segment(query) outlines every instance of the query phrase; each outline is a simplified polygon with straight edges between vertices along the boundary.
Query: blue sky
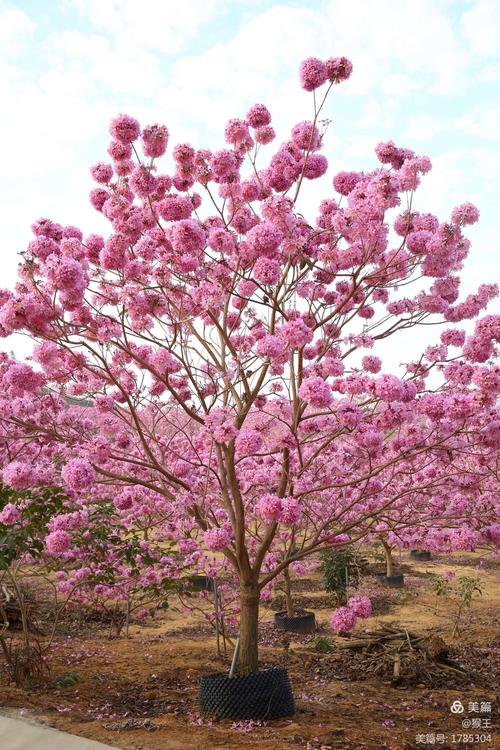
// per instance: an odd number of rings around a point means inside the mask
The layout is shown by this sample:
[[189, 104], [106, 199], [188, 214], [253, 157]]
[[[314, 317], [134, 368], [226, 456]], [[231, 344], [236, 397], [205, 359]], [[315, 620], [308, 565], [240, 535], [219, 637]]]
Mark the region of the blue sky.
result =
[[389, 139], [431, 157], [434, 167], [418, 194], [416, 208], [433, 211], [445, 219], [454, 205], [471, 199], [481, 209], [481, 222], [468, 233], [474, 243], [465, 273], [466, 292], [495, 277], [500, 236], [497, 219], [500, 181], [500, 0], [332, 0], [277, 2], [262, 0], [57, 0], [0, 2], [0, 68], [2, 160], [3, 286], [13, 285], [18, 252], [30, 241], [30, 222], [42, 215], [81, 226], [85, 233], [107, 229], [102, 220], [86, 203], [92, 184], [87, 167], [106, 157], [108, 119], [121, 110], [136, 116], [145, 124], [159, 121], [169, 125], [172, 143], [189, 140], [197, 147], [222, 145], [222, 131], [229, 116], [243, 116], [250, 104], [261, 100], [270, 107], [279, 139], [285, 140], [293, 123], [311, 116], [311, 97], [299, 88], [297, 71], [300, 60], [307, 56], [347, 55], [354, 62], [354, 75], [331, 96], [325, 115], [333, 119], [323, 148], [331, 167], [322, 185], [312, 183], [301, 210], [313, 212], [320, 198], [331, 194], [331, 176], [340, 169], [370, 169], [376, 165], [373, 149], [378, 141]]

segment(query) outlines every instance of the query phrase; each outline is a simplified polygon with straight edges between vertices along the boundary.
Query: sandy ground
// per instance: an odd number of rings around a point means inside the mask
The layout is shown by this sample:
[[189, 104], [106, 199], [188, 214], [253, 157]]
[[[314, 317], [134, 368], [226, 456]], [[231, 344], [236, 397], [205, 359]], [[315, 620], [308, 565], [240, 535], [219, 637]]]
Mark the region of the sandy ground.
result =
[[[495, 669], [500, 659], [499, 613], [500, 609], [499, 578], [500, 560], [467, 553], [422, 564], [403, 558], [407, 587], [393, 591], [374, 584], [373, 577], [363, 581], [363, 589], [371, 593], [375, 606], [375, 615], [357, 625], [356, 632], [393, 621], [414, 632], [440, 634], [457, 652], [453, 655], [475, 675], [464, 681], [446, 677], [433, 683], [410, 680], [395, 686], [387, 677], [366, 675], [347, 652], [317, 653], [312, 636], [293, 639], [287, 648], [272, 626], [273, 609], [263, 607], [260, 657], [262, 664], [285, 664], [289, 669], [297, 706], [296, 716], [258, 726], [235, 725], [230, 721], [210, 722], [199, 716], [197, 702], [199, 676], [228, 669], [228, 659], [216, 657], [214, 635], [201, 616], [170, 610], [154, 622], [132, 625], [129, 639], [109, 639], [108, 628], [92, 626], [62, 636], [53, 651], [52, 674], [58, 676], [70, 671], [79, 673], [78, 683], [61, 689], [45, 686], [22, 691], [0, 680], [0, 704], [8, 709], [10, 715], [40, 719], [57, 728], [125, 750], [204, 750], [256, 748], [263, 750], [415, 750], [424, 746], [500, 748], [500, 735], [495, 733]], [[452, 569], [459, 575], [480, 575], [483, 594], [466, 614], [461, 635], [454, 642], [450, 641], [450, 607], [430, 593], [429, 574]], [[320, 628], [318, 635], [333, 636], [328, 624], [333, 604], [322, 588], [319, 573], [297, 583], [296, 604], [315, 610]], [[464, 706], [463, 714], [453, 714], [449, 708], [458, 699]], [[491, 711], [468, 710], [470, 704], [491, 705]], [[462, 728], [464, 717], [472, 722], [473, 729]]]

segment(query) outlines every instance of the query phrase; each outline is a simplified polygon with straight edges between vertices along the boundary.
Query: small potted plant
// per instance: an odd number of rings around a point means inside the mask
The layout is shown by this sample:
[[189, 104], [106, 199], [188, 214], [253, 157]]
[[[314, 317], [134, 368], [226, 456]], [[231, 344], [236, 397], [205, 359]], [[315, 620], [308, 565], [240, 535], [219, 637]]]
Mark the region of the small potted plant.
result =
[[303, 565], [303, 563], [296, 563], [292, 568], [292, 564], [286, 567], [283, 572], [285, 600], [286, 602], [286, 610], [275, 613], [274, 620], [275, 625], [278, 629], [290, 632], [302, 634], [309, 634], [315, 631], [316, 627], [316, 621], [314, 612], [303, 610], [298, 610], [294, 605], [291, 589], [291, 569], [298, 573], [298, 567]]

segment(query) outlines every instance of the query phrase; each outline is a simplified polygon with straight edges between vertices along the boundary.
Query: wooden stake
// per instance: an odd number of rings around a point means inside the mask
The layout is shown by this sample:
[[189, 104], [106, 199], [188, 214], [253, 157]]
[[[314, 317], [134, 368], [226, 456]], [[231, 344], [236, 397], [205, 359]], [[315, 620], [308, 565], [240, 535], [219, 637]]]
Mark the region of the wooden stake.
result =
[[234, 677], [234, 673], [235, 671], [239, 653], [240, 639], [239, 635], [238, 635], [235, 646], [232, 659], [229, 675], [230, 678]]

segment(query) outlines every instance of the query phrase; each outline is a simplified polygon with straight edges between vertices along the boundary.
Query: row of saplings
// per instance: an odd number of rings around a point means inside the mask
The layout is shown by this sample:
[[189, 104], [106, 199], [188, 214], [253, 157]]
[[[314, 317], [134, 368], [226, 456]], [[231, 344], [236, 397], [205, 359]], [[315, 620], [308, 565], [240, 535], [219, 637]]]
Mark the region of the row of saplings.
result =
[[[236, 675], [239, 643], [237, 639], [229, 674], [219, 673], [202, 676], [200, 683], [199, 701], [201, 713], [208, 717], [227, 718], [238, 720], [271, 720], [290, 716], [295, 713], [295, 703], [288, 673], [284, 667], [276, 667], [245, 675]], [[339, 603], [346, 602], [352, 573], [359, 574], [367, 565], [366, 559], [359, 559], [350, 547], [323, 553], [322, 566], [326, 590], [335, 595]], [[294, 610], [292, 599], [290, 569], [286, 568], [284, 572], [284, 592], [287, 609], [275, 613], [274, 624], [280, 630], [303, 635], [313, 633], [316, 629], [316, 621], [314, 612]], [[376, 575], [380, 583], [393, 587], [404, 587], [404, 577], [402, 573], [395, 573], [391, 547], [382, 539], [381, 545], [385, 562], [385, 573]], [[413, 560], [424, 561], [431, 559], [431, 552], [423, 550], [411, 550], [410, 555]], [[210, 585], [209, 579], [205, 579], [206, 585]]]

